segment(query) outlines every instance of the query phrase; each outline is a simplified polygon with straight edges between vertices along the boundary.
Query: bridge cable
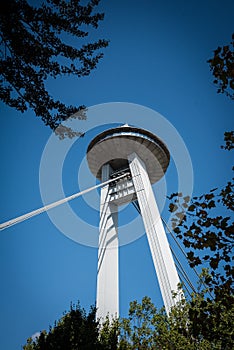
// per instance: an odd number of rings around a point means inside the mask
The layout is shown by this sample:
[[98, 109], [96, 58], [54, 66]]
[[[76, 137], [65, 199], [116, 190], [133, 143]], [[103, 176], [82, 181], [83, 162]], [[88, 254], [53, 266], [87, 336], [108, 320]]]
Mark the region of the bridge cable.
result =
[[106, 181], [94, 186], [80, 192], [74, 194], [70, 196], [57, 201], [40, 208], [32, 211], [28, 213], [15, 218], [0, 224], [0, 230], [3, 230], [21, 222], [22, 222], [32, 217], [40, 214], [51, 209], [76, 198], [85, 194], [91, 191], [100, 187], [102, 187], [112, 182], [120, 179], [124, 177], [130, 173], [126, 173], [119, 176], [114, 179], [110, 179]]

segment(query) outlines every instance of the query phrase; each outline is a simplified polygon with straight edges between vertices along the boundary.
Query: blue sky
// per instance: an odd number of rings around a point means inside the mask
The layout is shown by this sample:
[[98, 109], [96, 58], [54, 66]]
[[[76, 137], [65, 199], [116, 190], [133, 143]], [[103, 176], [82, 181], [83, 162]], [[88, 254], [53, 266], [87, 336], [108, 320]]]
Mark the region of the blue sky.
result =
[[[105, 12], [105, 19], [96, 35], [110, 39], [110, 45], [105, 51], [105, 55], [98, 67], [88, 78], [64, 78], [48, 83], [51, 93], [69, 104], [92, 106], [112, 102], [121, 102], [141, 105], [158, 112], [174, 126], [184, 141], [191, 158], [194, 174], [194, 194], [199, 194], [212, 188], [223, 185], [230, 176], [231, 154], [220, 149], [224, 131], [233, 129], [233, 102], [224, 95], [218, 95], [212, 81], [212, 77], [206, 62], [216, 47], [230, 42], [233, 26], [234, 1], [171, 1], [145, 1], [103, 0], [99, 8]], [[0, 237], [0, 260], [1, 278], [0, 301], [1, 305], [0, 326], [1, 331], [0, 348], [7, 350], [19, 349], [31, 335], [52, 325], [72, 303], [80, 300], [82, 306], [88, 308], [95, 303], [96, 283], [97, 249], [76, 243], [60, 232], [45, 213], [1, 232]], [[42, 206], [39, 181], [41, 156], [51, 134], [50, 130], [30, 111], [23, 115], [1, 104], [2, 131], [1, 144], [1, 222], [15, 217]], [[130, 244], [122, 246], [120, 250], [120, 312], [122, 316], [126, 315], [129, 302], [147, 295], [160, 307], [162, 303], [146, 239], [144, 235]], [[84, 138], [73, 144], [65, 160], [62, 181], [64, 193], [68, 195], [79, 191], [78, 173], [89, 142], [93, 136], [108, 125], [100, 125], [98, 120], [89, 125], [98, 125], [95, 129], [90, 128]], [[90, 225], [98, 226], [98, 211], [94, 208], [88, 209], [83, 198], [71, 204], [73, 210], [87, 222], [87, 233]], [[175, 174], [175, 167], [172, 162], [166, 175], [167, 194], [177, 191], [177, 180]], [[150, 130], [161, 129], [153, 117], [144, 127]], [[120, 219], [125, 222], [128, 215], [135, 217], [135, 212], [130, 207], [127, 215], [125, 210]], [[134, 115], [120, 115], [129, 123], [133, 123]], [[117, 123], [114, 112], [107, 121], [111, 124]], [[53, 178], [48, 183], [48, 192], [53, 186]], [[166, 205], [162, 214], [167, 217]], [[81, 129], [86, 127], [81, 122]], [[79, 176], [83, 177], [81, 169]], [[155, 191], [159, 191], [156, 184]]]

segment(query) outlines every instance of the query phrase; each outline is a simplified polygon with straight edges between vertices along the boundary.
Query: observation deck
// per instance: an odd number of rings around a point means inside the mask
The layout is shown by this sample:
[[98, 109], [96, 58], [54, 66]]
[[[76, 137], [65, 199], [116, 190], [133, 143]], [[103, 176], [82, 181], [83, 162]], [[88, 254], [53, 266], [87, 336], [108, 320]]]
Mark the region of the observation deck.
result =
[[96, 136], [90, 143], [87, 150], [87, 159], [90, 170], [97, 179], [101, 180], [101, 169], [103, 165], [109, 163], [113, 170], [113, 173], [121, 171], [121, 169], [128, 169], [129, 167], [128, 156], [133, 153], [137, 154], [139, 158], [143, 161], [146, 167], [151, 184], [155, 183], [163, 176], [166, 171], [170, 161], [170, 154], [166, 146], [160, 138], [148, 131], [143, 129], [125, 124], [125, 125], [118, 127], [109, 129]]

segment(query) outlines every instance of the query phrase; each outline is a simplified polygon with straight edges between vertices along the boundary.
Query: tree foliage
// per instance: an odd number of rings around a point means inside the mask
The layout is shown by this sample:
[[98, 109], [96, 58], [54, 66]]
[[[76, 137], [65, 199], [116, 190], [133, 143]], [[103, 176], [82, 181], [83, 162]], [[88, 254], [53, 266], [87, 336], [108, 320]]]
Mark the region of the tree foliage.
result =
[[[90, 0], [86, 5], [82, 6], [79, 0], [45, 0], [41, 6], [32, 6], [25, 0], [9, 0], [0, 2], [0, 44], [1, 48], [0, 65], [0, 97], [3, 102], [23, 113], [30, 108], [48, 125], [54, 130], [68, 117], [74, 114], [76, 118], [85, 119], [85, 106], [68, 106], [62, 102], [53, 98], [46, 89], [46, 81], [50, 78], [73, 75], [80, 77], [89, 75], [103, 56], [101, 50], [107, 46], [108, 42], [102, 39], [87, 43], [88, 28], [92, 27], [96, 29], [99, 23], [104, 17], [104, 13], [95, 13], [95, 9], [100, 0]], [[66, 136], [72, 137], [77, 134], [69, 128], [63, 126], [56, 130], [62, 138]]]
[[149, 297], [143, 297], [141, 304], [136, 301], [130, 303], [129, 317], [119, 321], [119, 337], [118, 350], [153, 350], [157, 349], [172, 350], [225, 350], [232, 349], [234, 344], [232, 336], [234, 309], [233, 304], [228, 307], [224, 308], [222, 304], [212, 300], [205, 299], [205, 289], [201, 292], [193, 295], [191, 301], [182, 300], [178, 305], [173, 308], [169, 316], [167, 316], [164, 309], [157, 310]]
[[217, 93], [224, 93], [232, 99], [234, 99], [234, 34], [232, 34], [232, 40], [229, 45], [226, 45], [222, 47], [218, 47], [214, 52], [213, 57], [208, 60], [209, 65], [213, 75], [215, 79], [213, 81], [217, 88]]
[[[200, 283], [203, 290], [198, 290], [198, 293], [194, 294], [192, 298], [188, 303], [188, 318], [190, 325], [191, 334], [194, 339], [205, 339], [210, 346], [207, 348], [213, 349], [228, 350], [234, 347], [233, 329], [234, 307], [234, 300], [233, 293], [228, 287], [223, 288], [221, 283], [218, 288], [216, 284], [216, 292], [218, 289], [220, 293], [216, 293], [215, 297], [210, 297], [210, 293], [207, 294], [210, 290], [212, 278], [204, 268]], [[203, 285], [207, 285], [206, 289]]]
[[[174, 231], [179, 239], [182, 239], [184, 245], [187, 249], [188, 260], [191, 267], [200, 266], [208, 266], [210, 273], [204, 271], [201, 277], [201, 286], [203, 286], [203, 290], [193, 296], [192, 300], [188, 302], [188, 319], [192, 326], [191, 333], [194, 338], [205, 339], [213, 346], [212, 349], [229, 349], [234, 347], [234, 340], [232, 334], [234, 306], [234, 288], [233, 284], [234, 272], [233, 262], [234, 232], [233, 214], [234, 206], [234, 184], [232, 179], [221, 189], [214, 188], [209, 192], [197, 197], [191, 199], [187, 196], [183, 197], [181, 193], [173, 194], [169, 197], [171, 201], [169, 209], [174, 215], [173, 221]], [[234, 147], [234, 133], [231, 131], [224, 134], [225, 145], [221, 148], [231, 151]]]
[[85, 310], [81, 308], [79, 302], [75, 305], [71, 304], [69, 312], [65, 312], [59, 321], [54, 323], [54, 327], [50, 327], [48, 332], [45, 330], [41, 331], [39, 336], [34, 339], [30, 338], [27, 339], [27, 344], [23, 346], [23, 350], [117, 350], [119, 327], [119, 322], [117, 319], [111, 320], [107, 317], [105, 321], [102, 325], [96, 319], [96, 307], [91, 307], [88, 315]]
[[226, 132], [224, 133], [224, 137], [225, 145], [220, 147], [223, 149], [230, 150], [232, 150], [234, 147], [234, 131], [228, 131], [230, 132]]
[[29, 338], [26, 345], [22, 348], [25, 350], [90, 350], [96, 349], [101, 350], [106, 348], [102, 347], [99, 341], [99, 336], [98, 323], [95, 319], [96, 312], [95, 308], [91, 308], [89, 313], [86, 314], [85, 310], [81, 308], [79, 304], [75, 305], [77, 306], [71, 305], [70, 311], [64, 314], [64, 315], [54, 326], [50, 328], [49, 332], [43, 331], [41, 332], [39, 337], [35, 339]]
[[202, 278], [207, 278], [207, 272], [204, 270], [200, 283], [203, 289], [193, 294], [191, 300], [187, 301], [184, 299], [174, 307], [173, 307], [169, 316], [166, 315], [164, 308], [158, 310], [149, 297], [144, 297], [141, 302], [134, 301], [130, 303], [129, 314], [127, 318], [111, 320], [107, 317], [104, 323], [101, 326], [95, 319], [95, 314], [96, 310], [92, 307], [88, 315], [80, 308], [79, 303], [76, 307], [72, 306], [70, 311], [63, 316], [48, 332], [42, 331], [39, 337], [35, 339], [29, 338], [26, 345], [22, 349], [27, 350], [120, 350], [153, 350], [157, 349], [172, 350], [228, 350], [233, 348], [234, 343], [232, 331], [233, 327], [234, 307], [233, 303], [225, 306], [222, 302], [207, 298]]
[[120, 326], [119, 319], [110, 319], [108, 315], [105, 320], [102, 324], [100, 322], [99, 331], [99, 339], [100, 343], [105, 350], [117, 350], [118, 348], [118, 339], [120, 332]]
[[[234, 177], [220, 190], [216, 188], [209, 190], [211, 191], [198, 197], [194, 197], [190, 200], [188, 196], [183, 197], [182, 194], [172, 194], [169, 198], [171, 201], [169, 210], [174, 213], [173, 224], [174, 231], [179, 239], [182, 239], [184, 246], [189, 249], [187, 256], [191, 267], [202, 265], [208, 265], [211, 271], [211, 280], [208, 276], [206, 282], [210, 287], [210, 290], [215, 293], [216, 298], [222, 298], [222, 293], [228, 291], [231, 296], [234, 290], [233, 285], [234, 272], [233, 263], [234, 231], [233, 215], [234, 205]], [[227, 144], [221, 147], [228, 150], [233, 150], [234, 143], [233, 132], [226, 132], [224, 139]]]

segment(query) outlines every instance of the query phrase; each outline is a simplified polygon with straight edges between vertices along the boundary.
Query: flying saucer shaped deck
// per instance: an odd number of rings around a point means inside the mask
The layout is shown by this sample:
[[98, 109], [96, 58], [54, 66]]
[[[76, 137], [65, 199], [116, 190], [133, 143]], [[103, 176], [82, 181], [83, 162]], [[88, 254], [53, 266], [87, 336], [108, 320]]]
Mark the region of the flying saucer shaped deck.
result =
[[159, 180], [165, 173], [170, 161], [170, 154], [165, 144], [155, 135], [143, 129], [126, 125], [123, 126], [106, 130], [95, 137], [90, 143], [87, 150], [87, 159], [90, 170], [97, 179], [101, 180], [101, 169], [104, 164], [109, 163], [114, 171], [120, 170], [123, 168], [128, 168], [128, 156], [133, 153], [136, 153], [142, 160], [145, 164], [151, 184], [152, 184]]

